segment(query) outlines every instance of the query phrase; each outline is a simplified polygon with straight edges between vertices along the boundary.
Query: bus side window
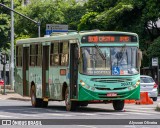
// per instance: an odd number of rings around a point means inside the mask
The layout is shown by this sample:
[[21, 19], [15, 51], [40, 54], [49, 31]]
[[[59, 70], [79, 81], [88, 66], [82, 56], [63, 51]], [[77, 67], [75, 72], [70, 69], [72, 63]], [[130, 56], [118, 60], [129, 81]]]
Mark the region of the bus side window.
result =
[[36, 50], [36, 66], [41, 66], [42, 64], [42, 45], [40, 44], [38, 44]]
[[17, 46], [16, 49], [16, 66], [20, 66], [18, 67], [22, 66], [22, 48], [24, 47], [20, 46]]
[[63, 43], [62, 48], [62, 52], [60, 53], [61, 55], [61, 60], [60, 58], [61, 62], [62, 67], [63, 66], [67, 66], [68, 64], [68, 55], [69, 49], [68, 42], [66, 41], [64, 42]]
[[36, 64], [36, 51], [35, 48], [36, 50], [36, 45], [34, 44], [33, 43], [30, 47], [30, 66], [35, 66]]
[[58, 44], [59, 43], [55, 42], [51, 44], [51, 49], [50, 53], [51, 51], [50, 56], [50, 65], [52, 66], [59, 65], [59, 61], [58, 48]]

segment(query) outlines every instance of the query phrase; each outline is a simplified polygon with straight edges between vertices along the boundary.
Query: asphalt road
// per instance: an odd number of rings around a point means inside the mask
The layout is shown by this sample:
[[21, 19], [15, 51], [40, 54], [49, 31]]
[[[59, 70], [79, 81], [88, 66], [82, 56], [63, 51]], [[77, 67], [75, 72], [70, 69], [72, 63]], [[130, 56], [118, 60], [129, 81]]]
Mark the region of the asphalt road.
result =
[[[13, 127], [17, 128], [18, 127], [22, 127], [21, 125], [31, 125], [35, 124], [39, 125], [42, 124], [42, 126], [31, 126], [37, 128], [45, 127], [50, 128], [50, 127], [67, 128], [65, 127], [72, 128], [126, 128], [160, 128], [160, 125], [156, 125], [156, 124], [157, 120], [160, 124], [160, 112], [155, 111], [156, 107], [157, 104], [160, 103], [160, 97], [159, 97], [157, 102], [153, 102], [155, 103], [151, 105], [145, 105], [125, 104], [124, 110], [120, 111], [114, 111], [112, 104], [89, 104], [88, 107], [81, 107], [76, 110], [78, 111], [72, 112], [66, 112], [65, 109], [64, 102], [51, 101], [49, 104], [48, 108], [35, 108], [31, 107], [31, 105], [30, 101], [8, 100], [0, 100], [0, 124], [6, 125], [8, 122], [5, 121], [11, 121]], [[138, 123], [142, 125], [136, 125], [133, 123]], [[155, 124], [155, 125], [147, 125], [150, 123]], [[5, 127], [3, 126], [0, 125], [0, 127]], [[26, 126], [22, 126], [25, 127], [28, 127]], [[111, 125], [106, 125], [109, 124]], [[113, 125], [116, 124], [118, 125]]]

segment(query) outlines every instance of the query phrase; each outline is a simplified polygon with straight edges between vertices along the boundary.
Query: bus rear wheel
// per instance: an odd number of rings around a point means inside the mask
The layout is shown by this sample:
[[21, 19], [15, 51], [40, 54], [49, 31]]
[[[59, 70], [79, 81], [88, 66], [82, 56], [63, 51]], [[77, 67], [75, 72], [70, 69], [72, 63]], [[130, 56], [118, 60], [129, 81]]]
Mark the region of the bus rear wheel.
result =
[[76, 110], [77, 106], [77, 102], [73, 101], [70, 100], [69, 92], [68, 87], [65, 92], [65, 100], [66, 110], [68, 111], [72, 111]]
[[30, 93], [31, 95], [31, 102], [33, 107], [41, 107], [42, 103], [43, 100], [39, 98], [36, 98], [36, 90], [34, 84], [33, 86], [32, 84]]
[[114, 101], [113, 102], [113, 106], [114, 110], [123, 110], [124, 106], [124, 100], [116, 100]]

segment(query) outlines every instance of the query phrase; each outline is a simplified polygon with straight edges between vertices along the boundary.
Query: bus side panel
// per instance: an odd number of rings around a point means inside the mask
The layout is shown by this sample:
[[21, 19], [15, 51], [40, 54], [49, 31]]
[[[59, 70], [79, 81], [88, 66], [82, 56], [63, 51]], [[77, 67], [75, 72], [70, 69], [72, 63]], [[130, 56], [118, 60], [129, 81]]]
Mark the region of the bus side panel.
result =
[[49, 74], [50, 84], [50, 98], [54, 100], [61, 100], [62, 98], [61, 92], [62, 88], [62, 87], [59, 77], [59, 70], [58, 65], [57, 67], [53, 67], [51, 68], [50, 66], [50, 74], [49, 72], [50, 76]]
[[22, 67], [16, 67], [15, 70], [15, 92], [23, 96], [23, 84], [22, 71]]
[[50, 90], [49, 88], [50, 92], [50, 98], [54, 100], [61, 100], [63, 99], [62, 95], [64, 94], [62, 94], [63, 84], [64, 82], [68, 83], [67, 78], [66, 80], [67, 76], [65, 75], [60, 75], [60, 69], [68, 69], [65, 67], [60, 67], [56, 66], [58, 67], [54, 66], [56, 67], [50, 67], [49, 80], [49, 84]]
[[32, 81], [33, 81], [36, 87], [36, 98], [42, 98], [42, 68], [40, 67], [30, 67], [29, 70], [29, 76], [30, 86]]

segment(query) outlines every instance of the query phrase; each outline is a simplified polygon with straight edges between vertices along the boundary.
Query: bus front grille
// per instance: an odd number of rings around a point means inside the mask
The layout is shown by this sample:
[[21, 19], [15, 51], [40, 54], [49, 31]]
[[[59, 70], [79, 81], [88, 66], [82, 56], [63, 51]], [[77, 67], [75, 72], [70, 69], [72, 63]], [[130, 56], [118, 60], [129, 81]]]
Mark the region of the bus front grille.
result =
[[115, 89], [108, 88], [104, 88], [94, 87], [98, 90], [123, 90], [127, 88], [128, 87], [118, 88], [113, 88]]
[[131, 79], [117, 78], [107, 78], [109, 79], [103, 78], [92, 78], [91, 81], [105, 83], [113, 83], [126, 82], [133, 80]]

